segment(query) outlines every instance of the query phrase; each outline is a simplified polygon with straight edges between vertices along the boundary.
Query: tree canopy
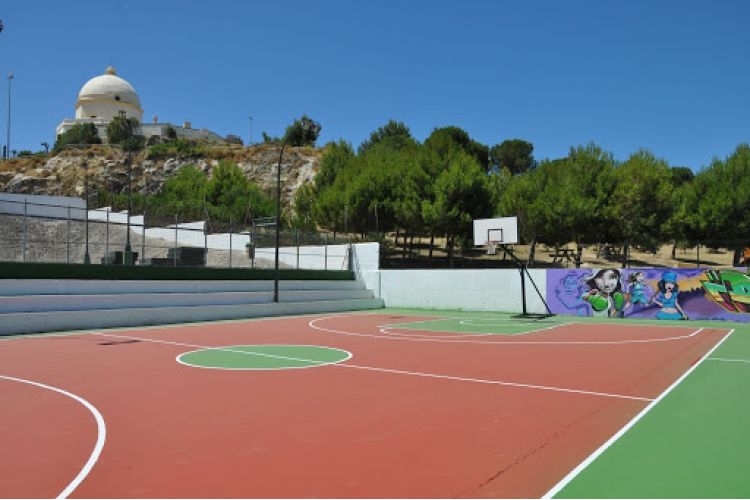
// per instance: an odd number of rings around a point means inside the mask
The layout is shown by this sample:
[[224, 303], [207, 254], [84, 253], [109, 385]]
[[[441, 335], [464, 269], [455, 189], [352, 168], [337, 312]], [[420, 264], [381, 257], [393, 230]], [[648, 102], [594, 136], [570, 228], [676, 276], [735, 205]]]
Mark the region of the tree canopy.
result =
[[[698, 173], [685, 166], [672, 166], [646, 150], [638, 150], [623, 161], [616, 161], [611, 153], [594, 143], [571, 147], [566, 157], [535, 161], [532, 144], [522, 139], [508, 139], [490, 147], [473, 140], [467, 132], [456, 126], [436, 127], [422, 144], [414, 138], [406, 124], [391, 119], [372, 133], [356, 150], [344, 140], [325, 144], [314, 180], [296, 191], [291, 208], [281, 216], [294, 227], [360, 234], [394, 232], [410, 242], [416, 237], [444, 238], [447, 252], [472, 246], [472, 221], [478, 218], [518, 216], [520, 241], [558, 246], [573, 242], [580, 245], [605, 243], [654, 249], [663, 243], [731, 244], [736, 252], [750, 241], [750, 147], [741, 143], [729, 157], [715, 160]], [[241, 169], [232, 162], [220, 161], [209, 178], [195, 167], [185, 167], [166, 183], [153, 204], [186, 216], [239, 221], [275, 214], [275, 195], [267, 195], [247, 179]], [[300, 126], [312, 122], [305, 114], [286, 129], [284, 140], [289, 147], [312, 146], [318, 139], [319, 128]], [[108, 127], [108, 139], [128, 150], [139, 145], [133, 132], [138, 123], [118, 117]], [[100, 142], [93, 124], [76, 125], [58, 138], [55, 147]], [[177, 140], [149, 147], [149, 159], [160, 148], [180, 146]]]
[[688, 167], [672, 167], [646, 150], [637, 151], [620, 163], [611, 154], [595, 143], [571, 147], [567, 157], [535, 161], [531, 142], [512, 138], [490, 148], [475, 141], [460, 127], [435, 128], [423, 143], [416, 141], [403, 123], [392, 120], [372, 133], [355, 151], [345, 142], [327, 144], [312, 187], [304, 191], [305, 204], [319, 228], [360, 233], [394, 231], [403, 235], [445, 237], [448, 249], [471, 246], [472, 219], [517, 215], [521, 241], [559, 246], [572, 242], [582, 245], [604, 243], [653, 249], [663, 243], [704, 238], [750, 238], [750, 222], [744, 216], [750, 204], [750, 146], [742, 145], [726, 161], [716, 160], [706, 171], [695, 174]]
[[96, 126], [92, 123], [77, 123], [65, 132], [57, 137], [53, 149], [54, 151], [58, 151], [69, 145], [80, 145], [101, 144], [102, 141], [98, 134]]
[[527, 171], [535, 166], [535, 161], [533, 155], [533, 145], [529, 142], [519, 139], [513, 139], [504, 141], [498, 145], [493, 146], [490, 150], [491, 167], [498, 170], [506, 168], [514, 175], [522, 173]]

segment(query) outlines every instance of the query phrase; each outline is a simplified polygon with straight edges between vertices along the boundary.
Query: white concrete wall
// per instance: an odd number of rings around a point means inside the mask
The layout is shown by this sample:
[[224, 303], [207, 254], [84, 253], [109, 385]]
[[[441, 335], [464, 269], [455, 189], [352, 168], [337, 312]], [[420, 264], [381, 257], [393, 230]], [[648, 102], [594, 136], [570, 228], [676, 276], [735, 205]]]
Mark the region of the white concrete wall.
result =
[[192, 139], [203, 139], [215, 142], [223, 142], [224, 138], [214, 132], [207, 129], [200, 129], [186, 128], [182, 126], [164, 123], [152, 124], [154, 123], [141, 123], [139, 133], [147, 138], [154, 135], [162, 137], [166, 135], [166, 131], [167, 127], [171, 127], [175, 132], [177, 137], [184, 137]]
[[0, 213], [18, 215], [23, 215], [25, 210], [28, 216], [33, 216], [59, 218], [67, 218], [68, 214], [68, 207], [71, 207], [71, 219], [81, 219], [85, 218], [85, 201], [81, 198], [57, 196], [0, 193]]
[[[353, 245], [353, 268], [357, 276], [376, 297], [383, 299], [386, 307], [446, 310], [489, 311], [515, 313], [523, 313], [521, 274], [518, 269], [472, 269], [450, 270], [421, 269], [405, 270], [379, 270], [379, 243], [366, 243]], [[547, 283], [546, 269], [530, 269], [525, 277], [526, 312], [532, 314], [545, 314], [547, 310], [535, 287], [545, 296]]]
[[[476, 269], [472, 270], [380, 270], [379, 296], [375, 287], [372, 288], [376, 296], [384, 300], [386, 307], [413, 308], [521, 313], [523, 309], [521, 289], [521, 275], [517, 269]], [[536, 292], [530, 278], [526, 275], [526, 313], [546, 314], [546, 308]], [[546, 270], [529, 270], [530, 275], [543, 295], [546, 290]]]
[[366, 288], [373, 291], [375, 297], [381, 297], [381, 288], [380, 281], [381, 271], [379, 271], [379, 243], [364, 243], [362, 244], [356, 244], [352, 245], [352, 267], [358, 280], [363, 282]]

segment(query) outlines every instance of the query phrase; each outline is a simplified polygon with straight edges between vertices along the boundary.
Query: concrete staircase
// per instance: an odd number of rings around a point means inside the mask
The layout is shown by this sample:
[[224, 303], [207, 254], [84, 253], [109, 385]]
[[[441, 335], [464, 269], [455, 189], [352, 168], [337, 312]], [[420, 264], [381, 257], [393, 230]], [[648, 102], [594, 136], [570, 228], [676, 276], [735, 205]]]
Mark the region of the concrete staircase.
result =
[[274, 281], [270, 280], [246, 281], [186, 281], [92, 280], [0, 279], [0, 335], [4, 335], [115, 327], [138, 326], [270, 316], [322, 313], [383, 308], [384, 302], [367, 289], [361, 281], [279, 281], [279, 303], [273, 302]]

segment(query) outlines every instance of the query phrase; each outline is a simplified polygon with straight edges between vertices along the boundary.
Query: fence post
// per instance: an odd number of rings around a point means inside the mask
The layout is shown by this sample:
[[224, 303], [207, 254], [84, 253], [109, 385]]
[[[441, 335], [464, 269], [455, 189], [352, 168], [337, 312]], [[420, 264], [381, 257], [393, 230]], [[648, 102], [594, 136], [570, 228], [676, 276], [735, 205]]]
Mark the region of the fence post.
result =
[[253, 251], [251, 257], [251, 269], [254, 269], [255, 251], [256, 240], [255, 235], [255, 223], [251, 218], [251, 227], [250, 242], [253, 246]]
[[71, 207], [69, 204], [67, 207], [66, 238], [66, 264], [70, 264], [70, 244], [71, 222]]
[[27, 208], [27, 203], [28, 203], [27, 199], [24, 199], [24, 216], [23, 220], [22, 243], [22, 261], [26, 263], [26, 252], [27, 230], [27, 215], [28, 217]]
[[697, 252], [696, 259], [696, 267], [700, 267], [700, 244], [699, 242], [696, 246], [696, 254]]
[[229, 267], [231, 270], [232, 266], [232, 258], [233, 244], [232, 246], [233, 240], [233, 236], [232, 219], [230, 215], [229, 222]]
[[86, 196], [85, 223], [85, 245], [84, 264], [91, 264], [90, 258], [89, 247], [89, 197], [87, 189]]
[[106, 212], [105, 238], [105, 257], [104, 261], [105, 265], [109, 265], [109, 232], [110, 226], [109, 228], [110, 222], [110, 207], [107, 207]]
[[300, 268], [300, 232], [298, 227], [296, 230], [296, 249], [297, 253], [296, 258], [296, 269], [299, 270]]
[[328, 238], [326, 233], [324, 236], [324, 270], [327, 271], [328, 253]]
[[146, 240], [146, 228], [147, 204], [147, 200], [148, 199], [144, 198], [144, 209], [142, 219], [142, 240], [140, 261], [141, 265], [144, 265], [146, 256], [145, 252], [146, 248], [145, 242]]
[[173, 265], [176, 269], [177, 264], [178, 250], [177, 252], [178, 244], [178, 215], [179, 214], [175, 213], [175, 225], [175, 237], [174, 241], [173, 260]]

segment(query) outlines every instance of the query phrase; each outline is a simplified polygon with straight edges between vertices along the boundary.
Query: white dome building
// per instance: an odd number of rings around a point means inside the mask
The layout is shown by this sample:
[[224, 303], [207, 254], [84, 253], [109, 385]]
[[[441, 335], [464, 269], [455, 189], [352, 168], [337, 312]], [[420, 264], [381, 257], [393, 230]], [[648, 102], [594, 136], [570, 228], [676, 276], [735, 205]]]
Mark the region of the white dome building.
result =
[[149, 143], [157, 142], [166, 138], [170, 128], [175, 131], [177, 137], [207, 140], [213, 142], [224, 142], [223, 138], [217, 134], [206, 129], [193, 129], [188, 121], [182, 127], [173, 125], [168, 123], [160, 124], [155, 116], [152, 124], [142, 124], [143, 111], [138, 94], [130, 83], [116, 74], [115, 69], [111, 66], [106, 69], [104, 74], [94, 77], [84, 84], [79, 92], [75, 107], [75, 119], [65, 119], [56, 127], [56, 137], [64, 133], [76, 124], [87, 123], [93, 123], [96, 127], [102, 142], [107, 142], [106, 128], [112, 119], [123, 114], [128, 118], [136, 118], [141, 126], [133, 133], [145, 136]]
[[124, 112], [129, 117], [135, 117], [141, 123], [143, 112], [138, 95], [130, 83], [117, 75], [114, 68], [111, 66], [106, 69], [105, 74], [92, 78], [80, 90], [75, 107], [75, 119], [99, 119], [110, 121]]

